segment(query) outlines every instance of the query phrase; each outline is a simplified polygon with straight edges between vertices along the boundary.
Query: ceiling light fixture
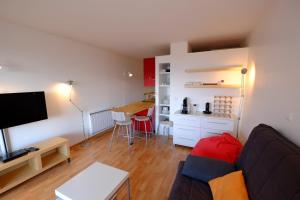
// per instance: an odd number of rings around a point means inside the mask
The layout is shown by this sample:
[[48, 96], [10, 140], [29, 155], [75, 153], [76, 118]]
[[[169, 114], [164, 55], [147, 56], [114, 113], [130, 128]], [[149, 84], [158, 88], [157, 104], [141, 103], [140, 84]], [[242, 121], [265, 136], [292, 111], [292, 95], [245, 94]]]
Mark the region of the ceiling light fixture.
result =
[[128, 73], [128, 77], [131, 77], [129, 78], [133, 77], [133, 73], [129, 72]]

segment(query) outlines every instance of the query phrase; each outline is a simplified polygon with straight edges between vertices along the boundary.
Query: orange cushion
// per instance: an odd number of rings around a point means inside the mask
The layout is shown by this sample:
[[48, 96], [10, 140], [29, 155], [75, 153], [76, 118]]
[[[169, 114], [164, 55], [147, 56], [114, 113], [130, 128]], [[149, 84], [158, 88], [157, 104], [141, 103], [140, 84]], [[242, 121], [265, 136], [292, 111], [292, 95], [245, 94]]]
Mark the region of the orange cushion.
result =
[[235, 171], [237, 172], [233, 172], [221, 177], [219, 177], [209, 181], [209, 184], [213, 195], [213, 199], [216, 200], [248, 200], [248, 195], [243, 176], [242, 171]]

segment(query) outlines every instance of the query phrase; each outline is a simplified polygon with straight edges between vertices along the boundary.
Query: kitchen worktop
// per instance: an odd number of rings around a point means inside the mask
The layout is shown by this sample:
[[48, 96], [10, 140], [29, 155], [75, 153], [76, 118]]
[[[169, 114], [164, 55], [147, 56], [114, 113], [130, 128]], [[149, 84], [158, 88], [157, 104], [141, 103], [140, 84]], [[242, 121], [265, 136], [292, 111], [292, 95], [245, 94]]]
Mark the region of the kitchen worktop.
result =
[[225, 116], [221, 114], [214, 114], [216, 113], [209, 114], [205, 114], [202, 112], [196, 111], [198, 112], [186, 114], [182, 114], [180, 110], [176, 111], [174, 114], [182, 115], [191, 116], [207, 117], [210, 118], [210, 117], [213, 118], [225, 119], [236, 120], [237, 118], [237, 116], [233, 114], [232, 114], [229, 116]]
[[129, 115], [132, 115], [139, 112], [150, 108], [151, 107], [153, 107], [155, 103], [153, 102], [144, 102], [140, 101], [138, 102], [131, 103], [117, 108], [112, 109], [114, 110], [112, 111], [119, 112], [124, 112]]

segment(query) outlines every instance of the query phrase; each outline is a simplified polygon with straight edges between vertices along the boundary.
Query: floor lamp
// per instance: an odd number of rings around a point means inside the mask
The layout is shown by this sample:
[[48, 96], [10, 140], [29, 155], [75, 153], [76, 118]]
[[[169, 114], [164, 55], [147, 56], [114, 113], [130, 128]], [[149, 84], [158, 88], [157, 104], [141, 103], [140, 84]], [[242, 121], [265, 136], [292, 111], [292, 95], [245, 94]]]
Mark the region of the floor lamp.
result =
[[240, 128], [240, 124], [241, 118], [243, 107], [245, 95], [245, 77], [247, 73], [247, 68], [242, 68], [241, 71], [241, 80], [240, 97], [240, 101], [238, 117], [237, 128], [237, 137], [238, 139]]
[[89, 144], [87, 141], [88, 138], [85, 132], [85, 128], [84, 113], [83, 109], [78, 106], [72, 99], [72, 94], [74, 83], [74, 81], [71, 80], [67, 81], [67, 82], [70, 87], [69, 97], [69, 101], [77, 110], [81, 112], [82, 128], [84, 139], [83, 143], [81, 145], [82, 147], [86, 147], [90, 145]]

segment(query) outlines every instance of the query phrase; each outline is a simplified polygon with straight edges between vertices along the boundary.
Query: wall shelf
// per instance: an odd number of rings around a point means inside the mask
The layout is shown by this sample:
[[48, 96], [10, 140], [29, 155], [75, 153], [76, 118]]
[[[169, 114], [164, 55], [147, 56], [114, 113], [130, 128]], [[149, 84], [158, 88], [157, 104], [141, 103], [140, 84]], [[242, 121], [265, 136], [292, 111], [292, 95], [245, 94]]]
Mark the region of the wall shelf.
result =
[[242, 69], [243, 67], [243, 65], [229, 65], [225, 66], [216, 66], [201, 68], [191, 68], [185, 69], [186, 74], [187, 73], [191, 73], [206, 72], [223, 71], [238, 71]]
[[184, 87], [187, 88], [232, 88], [236, 89], [241, 87], [240, 86], [239, 84], [229, 84], [213, 85], [193, 85], [185, 84]]
[[161, 106], [170, 106], [170, 104], [158, 104]]
[[156, 111], [155, 128], [158, 134], [161, 133], [162, 129], [158, 127], [158, 123], [159, 125], [161, 121], [169, 121], [170, 114], [169, 113], [171, 109], [170, 104], [170, 92], [171, 84], [170, 80], [171, 76], [171, 72], [172, 68], [171, 69], [171, 64], [169, 61], [169, 59], [165, 60], [161, 60], [161, 57], [156, 60], [156, 89], [155, 87], [156, 93], [156, 107], [157, 107]]
[[164, 87], [169, 88], [171, 86], [169, 85], [160, 85], [160, 87]]
[[168, 114], [162, 114], [161, 112], [160, 116], [164, 116], [168, 117], [170, 115]]
[[53, 151], [44, 155], [41, 155], [42, 163], [42, 167], [46, 169], [50, 168], [67, 159], [68, 157], [65, 155], [56, 150], [54, 151]]
[[30, 178], [30, 177], [35, 175], [37, 172], [38, 171], [31, 167], [30, 166], [27, 162], [26, 165], [24, 162], [24, 165], [16, 168], [14, 170], [10, 170], [4, 171], [4, 173], [5, 174], [1, 175], [0, 187], [2, 190], [8, 187], [9, 188], [10, 186], [14, 186], [24, 181], [24, 179]]

